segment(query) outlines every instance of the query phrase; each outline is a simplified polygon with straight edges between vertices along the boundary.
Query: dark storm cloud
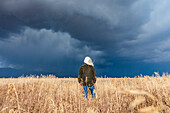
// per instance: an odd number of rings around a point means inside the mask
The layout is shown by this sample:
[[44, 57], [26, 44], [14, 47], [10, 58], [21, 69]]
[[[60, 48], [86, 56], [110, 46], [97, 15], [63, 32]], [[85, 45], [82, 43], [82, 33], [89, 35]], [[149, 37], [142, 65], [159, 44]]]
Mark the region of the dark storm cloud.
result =
[[[170, 22], [169, 24], [170, 15], [169, 13], [170, 9], [168, 5], [170, 2], [167, 0], [163, 1], [165, 2], [153, 2], [152, 10], [149, 17], [149, 21], [142, 25], [141, 28], [142, 32], [138, 33], [138, 34], [134, 39], [134, 40], [123, 41], [122, 43], [122, 47], [119, 52], [120, 52], [121, 55], [133, 58], [138, 58], [145, 62], [165, 62], [170, 61], [169, 56], [170, 58], [170, 48], [169, 44], [170, 40], [170, 31], [169, 33], [170, 27]], [[127, 48], [125, 47], [130, 46]], [[124, 48], [123, 46], [124, 44]]]
[[85, 55], [89, 54], [94, 58], [100, 57], [103, 54], [102, 51], [94, 50], [81, 42], [80, 41], [73, 38], [67, 33], [61, 32], [53, 32], [55, 31], [45, 29], [37, 30], [29, 28], [25, 28], [21, 34], [13, 34], [13, 35], [9, 37], [8, 41], [1, 41], [0, 44], [0, 50], [1, 56], [5, 58], [4, 60], [9, 61], [7, 62], [9, 66], [9, 67], [18, 68], [30, 69], [34, 70], [34, 69], [38, 70], [49, 71], [55, 71], [57, 66], [57, 70], [64, 71], [65, 71], [66, 68], [69, 72], [75, 64], [78, 62], [82, 62], [84, 58]]
[[148, 19], [138, 17], [140, 16], [147, 17], [149, 13], [149, 8], [146, 4], [145, 9], [139, 7], [134, 13], [134, 10], [140, 5], [135, 6], [134, 0], [130, 2], [117, 0], [112, 1], [112, 0], [107, 1], [99, 0], [100, 1], [93, 0], [88, 2], [81, 0], [72, 0], [68, 1], [64, 0], [53, 0], [49, 1], [45, 0], [28, 0], [30, 1], [22, 0], [7, 0], [2, 3], [3, 7], [3, 13], [1, 16], [1, 29], [6, 30], [1, 32], [5, 34], [9, 32], [14, 32], [21, 28], [19, 27], [24, 25], [39, 29], [43, 28], [52, 29], [56, 31], [60, 30], [68, 32], [75, 38], [80, 40], [91, 41], [100, 44], [102, 44], [103, 41], [109, 43], [107, 42], [120, 41], [125, 39], [123, 38], [131, 38], [135, 36], [138, 31], [140, 26]]
[[0, 48], [0, 66], [9, 65], [12, 67], [17, 67], [34, 68], [38, 67], [41, 69], [45, 69], [50, 66], [47, 70], [53, 70], [52, 67], [56, 68], [57, 67], [63, 69], [68, 60], [70, 63], [68, 67], [74, 62], [81, 62], [76, 59], [82, 59], [87, 55], [91, 55], [95, 60], [98, 68], [108, 67], [112, 67], [116, 65], [120, 62], [124, 62], [124, 59], [133, 59], [133, 62], [139, 61], [150, 62], [158, 62], [169, 61], [168, 57], [170, 56], [169, 36], [169, 32], [170, 26], [168, 21], [170, 17], [169, 14], [168, 0], [162, 1], [164, 2], [154, 0], [150, 1], [146, 0], [142, 0], [138, 1], [134, 0], [129, 1], [127, 0], [92, 0], [88, 1], [80, 0], [3, 0], [0, 5]]

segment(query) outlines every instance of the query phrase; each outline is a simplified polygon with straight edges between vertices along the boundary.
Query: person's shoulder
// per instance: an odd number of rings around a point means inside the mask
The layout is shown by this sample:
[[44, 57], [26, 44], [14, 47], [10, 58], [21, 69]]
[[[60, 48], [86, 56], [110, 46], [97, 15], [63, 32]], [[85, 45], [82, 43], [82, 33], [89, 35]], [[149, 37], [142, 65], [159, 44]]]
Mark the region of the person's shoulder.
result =
[[86, 65], [87, 64], [83, 64], [82, 66], [81, 64], [81, 67], [85, 67]]
[[80, 68], [85, 68], [83, 67], [88, 68], [95, 68], [92, 66], [87, 64], [83, 64]]

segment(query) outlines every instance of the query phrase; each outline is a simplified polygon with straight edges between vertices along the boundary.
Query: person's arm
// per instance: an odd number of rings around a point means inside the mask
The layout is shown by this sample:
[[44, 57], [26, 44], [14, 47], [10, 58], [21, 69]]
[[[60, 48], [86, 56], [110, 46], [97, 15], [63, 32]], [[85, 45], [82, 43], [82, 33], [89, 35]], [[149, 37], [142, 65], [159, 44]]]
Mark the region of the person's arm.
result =
[[80, 68], [78, 78], [78, 82], [81, 83], [83, 71], [81, 66]]
[[96, 78], [97, 80], [96, 73], [94, 67], [93, 68], [93, 73], [94, 71], [93, 78], [94, 83], [96, 83]]

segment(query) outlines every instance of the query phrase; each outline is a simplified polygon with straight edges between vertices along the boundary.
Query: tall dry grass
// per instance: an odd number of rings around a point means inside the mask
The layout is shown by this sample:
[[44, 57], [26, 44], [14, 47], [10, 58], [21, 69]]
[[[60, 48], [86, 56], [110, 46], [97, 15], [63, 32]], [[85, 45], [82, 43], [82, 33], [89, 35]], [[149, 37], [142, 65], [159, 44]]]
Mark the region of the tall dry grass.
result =
[[133, 78], [97, 78], [96, 89], [95, 88], [96, 98], [92, 99], [90, 95], [88, 99], [84, 98], [82, 93], [83, 91], [82, 87], [79, 85], [77, 79], [73, 78], [56, 78], [53, 76], [43, 77], [45, 76], [39, 77], [11, 78], [7, 79], [0, 79], [0, 113], [160, 113], [170, 113], [170, 77], [168, 74], [164, 74], [161, 78], [158, 73], [155, 73], [157, 77], [142, 76]]

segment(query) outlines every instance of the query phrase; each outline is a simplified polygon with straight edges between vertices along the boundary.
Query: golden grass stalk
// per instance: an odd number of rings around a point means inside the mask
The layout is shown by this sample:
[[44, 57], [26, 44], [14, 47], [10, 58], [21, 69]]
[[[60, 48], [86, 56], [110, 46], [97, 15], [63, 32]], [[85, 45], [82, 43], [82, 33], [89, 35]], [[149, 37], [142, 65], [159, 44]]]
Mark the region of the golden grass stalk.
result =
[[154, 73], [158, 78], [160, 76], [158, 72], [154, 72]]
[[145, 97], [141, 96], [137, 97], [134, 101], [131, 102], [127, 110], [132, 110], [133, 109], [138, 105], [145, 101]]
[[[13, 99], [14, 97], [17, 102], [18, 112], [20, 113], [20, 107], [19, 103], [18, 94], [16, 90], [15, 85], [10, 83], [9, 85], [8, 83], [8, 98], [11, 98], [12, 97]], [[12, 109], [11, 108], [11, 110], [12, 110]]]
[[10, 113], [14, 113], [15, 111], [16, 110], [12, 109], [8, 112]]
[[149, 107], [142, 108], [137, 111], [140, 113], [159, 113], [158, 108], [157, 108], [153, 106], [149, 106]]
[[98, 113], [95, 111], [91, 108], [87, 108], [87, 113]]
[[0, 113], [6, 110], [7, 109], [9, 108], [7, 107], [3, 108], [0, 112]]
[[118, 93], [132, 94], [141, 95], [146, 95], [152, 99], [153, 100], [157, 99], [151, 94], [145, 91], [141, 90], [119, 90]]

